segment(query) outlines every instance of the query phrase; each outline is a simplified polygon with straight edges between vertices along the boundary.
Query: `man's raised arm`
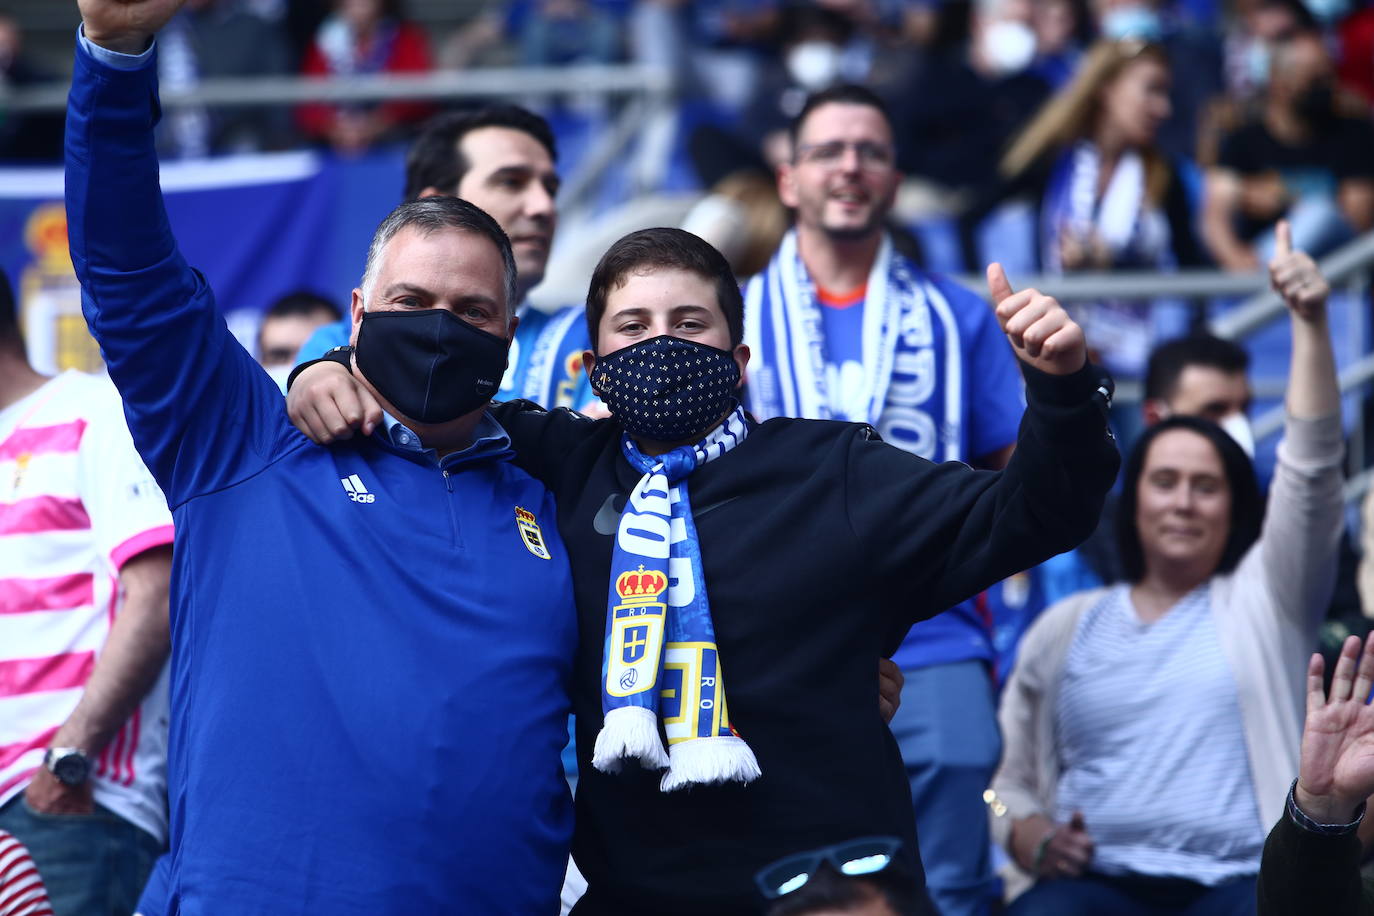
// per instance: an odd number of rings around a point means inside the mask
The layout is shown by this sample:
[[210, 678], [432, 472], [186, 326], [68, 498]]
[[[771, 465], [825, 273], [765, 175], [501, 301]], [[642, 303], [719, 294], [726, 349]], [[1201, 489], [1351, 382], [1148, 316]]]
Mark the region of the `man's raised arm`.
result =
[[280, 397], [270, 380], [232, 338], [203, 279], [182, 258], [170, 229], [161, 194], [153, 132], [159, 116], [153, 34], [177, 12], [183, 0], [80, 0], [84, 31], [78, 40], [66, 127], [66, 200], [72, 260], [83, 290], [83, 311], [123, 398], [133, 440], [173, 506], [193, 496], [255, 471], [283, 431]]

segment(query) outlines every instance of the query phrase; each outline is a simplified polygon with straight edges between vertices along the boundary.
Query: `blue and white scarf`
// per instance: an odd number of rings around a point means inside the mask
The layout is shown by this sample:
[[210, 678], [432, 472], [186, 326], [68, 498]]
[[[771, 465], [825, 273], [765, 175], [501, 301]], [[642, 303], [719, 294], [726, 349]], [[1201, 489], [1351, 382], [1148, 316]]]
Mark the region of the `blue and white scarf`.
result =
[[[885, 437], [932, 461], [962, 460], [965, 415], [961, 335], [953, 309], [938, 287], [893, 250], [890, 239], [884, 236], [870, 273], [863, 307], [862, 356], [865, 411], [860, 415], [841, 415], [834, 408], [829, 390], [824, 320], [813, 283], [801, 259], [794, 230], [788, 232], [765, 272], [752, 278], [746, 287], [745, 338], [752, 355], [748, 387], [749, 411], [761, 420], [779, 416], [842, 420], [871, 424]], [[929, 405], [934, 421], [924, 441], [916, 442], [911, 435], [888, 429], [883, 417], [892, 384], [899, 382], [918, 388], [933, 386], [942, 394], [941, 403]], [[935, 364], [943, 368], [944, 378], [935, 379]]]
[[[694, 785], [734, 781], [748, 783], [761, 774], [753, 752], [730, 724], [697, 536], [690, 505], [687, 478], [697, 467], [724, 454], [744, 440], [748, 431], [743, 409], [739, 407], [697, 446], [681, 447], [656, 457], [644, 456], [627, 434], [622, 439], [623, 455], [643, 476], [631, 492], [620, 519], [612, 558], [602, 682], [603, 726], [595, 745], [592, 764], [605, 773], [617, 772], [626, 760], [636, 760], [647, 769], [666, 769], [660, 787], [666, 792]], [[659, 729], [661, 719], [669, 743], [666, 753]]]
[[[1147, 200], [1148, 176], [1145, 159], [1137, 152], [1128, 150], [1120, 156], [1099, 199], [1098, 190], [1101, 185], [1101, 155], [1094, 143], [1082, 141], [1066, 152], [1054, 169], [1042, 209], [1040, 226], [1042, 261], [1047, 274], [1063, 273], [1062, 241], [1069, 236], [1086, 245], [1092, 239], [1100, 240], [1110, 252], [1114, 268], [1174, 269], [1168, 224], [1162, 212]], [[1136, 376], [1143, 370], [1152, 341], [1150, 304], [1111, 300], [1071, 306], [1071, 312], [1112, 372]]]

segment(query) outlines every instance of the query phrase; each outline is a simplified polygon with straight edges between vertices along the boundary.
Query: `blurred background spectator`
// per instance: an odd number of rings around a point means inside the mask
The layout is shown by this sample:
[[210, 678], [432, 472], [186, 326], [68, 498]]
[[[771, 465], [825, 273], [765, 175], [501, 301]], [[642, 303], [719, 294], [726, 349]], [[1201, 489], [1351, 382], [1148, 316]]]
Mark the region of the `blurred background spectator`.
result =
[[[160, 85], [167, 89], [192, 90], [205, 78], [285, 75], [292, 70], [288, 47], [279, 25], [260, 14], [248, 0], [188, 0], [181, 12], [159, 36], [160, 52], [158, 61]], [[293, 142], [287, 112], [279, 106], [221, 108], [212, 110], [202, 105], [172, 108], [159, 127], [159, 149], [165, 156], [193, 158], [214, 154], [285, 148]]]
[[275, 301], [265, 312], [258, 330], [257, 349], [259, 362], [285, 390], [285, 383], [303, 345], [320, 326], [340, 321], [343, 316], [338, 306], [325, 297], [311, 291], [297, 291], [286, 295]]
[[[424, 73], [432, 68], [426, 31], [404, 18], [400, 0], [336, 0], [333, 13], [320, 24], [302, 67], [304, 75], [342, 77], [388, 73]], [[326, 143], [342, 154], [358, 153], [380, 141], [398, 137], [433, 113], [433, 106], [423, 102], [393, 101], [375, 105], [348, 105], [306, 104], [297, 109], [298, 124], [309, 138]]]
[[[1013, 143], [999, 166], [1005, 185], [965, 218], [974, 223], [1009, 195], [1029, 192], [1037, 210], [1036, 238], [1039, 266], [1047, 273], [1123, 268], [1169, 270], [1181, 265], [1198, 266], [1203, 259], [1195, 240], [1186, 188], [1172, 160], [1157, 147], [1158, 130], [1170, 115], [1170, 67], [1162, 46], [1134, 39], [1099, 41], [1083, 60], [1073, 81], [1045, 105]], [[1101, 302], [1079, 307], [1077, 316], [1102, 361], [1115, 373], [1139, 378], [1153, 339], [1182, 332], [1177, 313], [1149, 303]], [[1155, 328], [1172, 316], [1174, 325]]]
[[[21, 161], [54, 161], [60, 157], [62, 149], [63, 118], [60, 113], [52, 112], [20, 114], [7, 111], [0, 115], [0, 158]], [[59, 77], [25, 55], [21, 25], [13, 16], [0, 11], [0, 85], [7, 89], [17, 89], [55, 81]]]
[[1226, 270], [1254, 270], [1273, 250], [1273, 225], [1284, 216], [1292, 222], [1296, 246], [1320, 255], [1374, 225], [1374, 124], [1357, 103], [1348, 107], [1336, 92], [1334, 67], [1321, 34], [1309, 30], [1275, 44], [1269, 57], [1269, 78], [1254, 113], [1223, 138], [1216, 166], [1208, 170], [1202, 230], [1213, 256]]

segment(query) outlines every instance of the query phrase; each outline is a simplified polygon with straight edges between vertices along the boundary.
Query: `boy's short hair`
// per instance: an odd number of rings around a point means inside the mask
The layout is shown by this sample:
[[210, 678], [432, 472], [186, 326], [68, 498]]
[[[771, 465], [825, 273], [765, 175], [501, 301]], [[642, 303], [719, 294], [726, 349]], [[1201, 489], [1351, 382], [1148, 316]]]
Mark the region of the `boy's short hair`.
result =
[[612, 245], [598, 263], [591, 277], [586, 302], [586, 318], [593, 349], [597, 347], [600, 323], [610, 291], [624, 284], [630, 275], [664, 269], [683, 270], [697, 275], [714, 284], [718, 304], [727, 322], [732, 349], [743, 341], [743, 297], [729, 264], [721, 253], [698, 236], [680, 229], [663, 227], [641, 230], [625, 236]]

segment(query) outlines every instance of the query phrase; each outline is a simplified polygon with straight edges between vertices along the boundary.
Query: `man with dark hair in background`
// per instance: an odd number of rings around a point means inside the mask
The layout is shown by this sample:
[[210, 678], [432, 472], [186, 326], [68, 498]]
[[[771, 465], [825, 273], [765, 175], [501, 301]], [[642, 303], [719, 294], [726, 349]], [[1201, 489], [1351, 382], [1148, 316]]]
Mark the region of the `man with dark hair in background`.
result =
[[341, 321], [342, 315], [338, 307], [324, 296], [308, 291], [300, 291], [286, 294], [273, 303], [264, 314], [258, 329], [257, 342], [258, 361], [284, 390], [287, 377], [302, 347], [315, 331], [322, 326]]
[[[556, 170], [557, 151], [554, 135], [545, 119], [516, 105], [495, 104], [468, 111], [441, 115], [429, 121], [407, 154], [404, 200], [412, 200], [439, 195], [456, 196], [475, 204], [494, 218], [510, 239], [517, 265], [516, 315], [521, 322], [511, 346], [509, 363], [497, 399], [525, 398], [549, 407], [565, 406], [581, 409], [596, 402], [582, 371], [581, 354], [589, 346], [580, 305], [545, 313], [526, 304], [528, 293], [543, 280], [557, 224], [556, 198], [560, 180]], [[300, 362], [312, 359], [348, 342], [350, 322], [345, 320], [321, 329], [300, 349]]]
[[[795, 213], [795, 225], [764, 272], [747, 286], [746, 338], [754, 358], [747, 395], [750, 408], [759, 419], [782, 416], [870, 423], [891, 444], [932, 461], [958, 460], [991, 470], [1004, 466], [1014, 444], [1024, 402], [1015, 359], [984, 298], [947, 279], [924, 272], [896, 251], [885, 225], [900, 181], [892, 125], [882, 101], [865, 87], [842, 85], [811, 95], [791, 125], [791, 158], [777, 171], [780, 197]], [[993, 622], [985, 604], [970, 599], [943, 614], [916, 624], [893, 657], [906, 677], [902, 703], [891, 723], [908, 769], [920, 842], [932, 896], [947, 916], [970, 916], [986, 911], [994, 891], [982, 797], [999, 759], [1000, 743], [995, 718]]]
[[11, 284], [0, 272], [0, 826], [28, 847], [57, 913], [130, 913], [167, 833], [165, 764], [168, 707], [167, 684], [162, 674], [169, 649], [168, 594], [173, 533], [165, 499], [133, 447], [117, 393], [108, 381], [70, 370], [50, 379], [36, 372], [27, 360]]
[[1173, 415], [1199, 416], [1221, 425], [1253, 458], [1254, 440], [1246, 418], [1252, 397], [1247, 375], [1250, 357], [1238, 343], [1208, 334], [1196, 334], [1163, 342], [1152, 351], [1147, 361], [1142, 408], [1144, 422], [1149, 426]]

